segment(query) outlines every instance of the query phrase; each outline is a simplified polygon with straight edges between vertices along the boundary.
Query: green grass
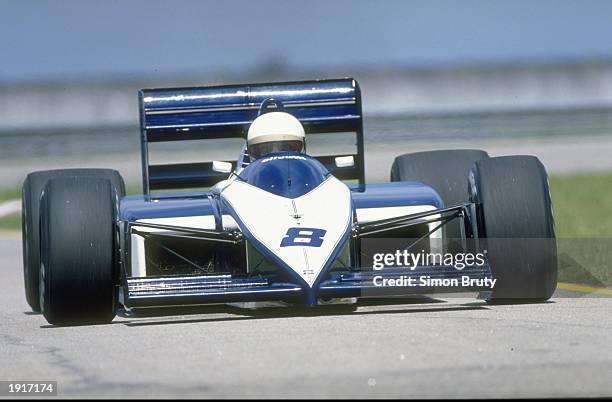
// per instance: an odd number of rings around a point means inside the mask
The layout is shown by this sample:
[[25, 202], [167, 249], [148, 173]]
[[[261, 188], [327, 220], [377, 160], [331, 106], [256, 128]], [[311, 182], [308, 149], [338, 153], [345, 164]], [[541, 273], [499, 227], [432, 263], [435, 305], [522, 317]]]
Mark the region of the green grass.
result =
[[550, 184], [554, 209], [559, 260], [559, 281], [581, 283], [599, 286], [612, 286], [612, 174], [580, 174], [578, 175], [550, 177]]
[[21, 229], [21, 214], [16, 214], [1, 218], [0, 219], [0, 229], [3, 230], [11, 230], [20, 231]]
[[[21, 230], [21, 213], [16, 214], [0, 218], [0, 230]], [[16, 188], [14, 189], [0, 189], [0, 203], [10, 200], [21, 199], [21, 188]]]
[[14, 188], [9, 189], [0, 189], [0, 203], [4, 202], [5, 201], [16, 199], [21, 199], [21, 188]]
[[605, 237], [612, 238], [612, 173], [609, 174], [590, 174], [566, 176], [554, 176], [550, 178], [550, 184], [554, 209], [557, 238], [594, 238]]
[[[585, 174], [565, 176], [551, 176], [550, 181], [554, 210], [559, 258], [559, 281], [583, 283], [601, 286], [612, 286], [612, 173], [607, 174]], [[20, 213], [0, 219], [0, 229], [9, 230], [20, 230]], [[12, 199], [21, 199], [21, 189], [0, 189], [0, 202]], [[127, 194], [138, 194], [141, 190], [138, 185], [128, 185]]]

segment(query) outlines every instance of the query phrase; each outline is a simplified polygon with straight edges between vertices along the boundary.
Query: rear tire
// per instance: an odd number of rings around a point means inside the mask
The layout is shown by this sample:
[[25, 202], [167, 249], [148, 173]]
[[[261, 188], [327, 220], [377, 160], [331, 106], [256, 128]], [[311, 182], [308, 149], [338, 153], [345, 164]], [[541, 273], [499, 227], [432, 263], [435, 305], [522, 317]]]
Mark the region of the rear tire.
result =
[[110, 180], [115, 191], [120, 198], [125, 195], [125, 186], [123, 180], [117, 171], [108, 169], [60, 169], [56, 170], [40, 171], [31, 173], [26, 177], [22, 189], [22, 246], [26, 300], [34, 312], [40, 312], [39, 289], [40, 249], [40, 237], [39, 222], [40, 200], [41, 194], [45, 186], [50, 179], [62, 177], [84, 177], [101, 178]]
[[470, 192], [472, 201], [481, 204], [481, 218], [485, 236], [485, 247], [493, 276], [497, 281], [492, 293], [485, 298], [492, 303], [516, 303], [545, 301], [551, 297], [555, 290], [557, 281], [557, 255], [552, 208], [547, 176], [544, 166], [535, 156], [507, 156], [478, 161], [470, 173]]
[[433, 188], [440, 195], [446, 207], [469, 202], [468, 185], [468, 173], [476, 161], [489, 158], [488, 154], [481, 150], [437, 150], [405, 154], [395, 158], [391, 170], [391, 181], [416, 181], [421, 182]]
[[[438, 150], [406, 154], [396, 157], [391, 168], [391, 181], [416, 181], [424, 183], [435, 190], [442, 199], [445, 206], [450, 206], [469, 202], [468, 181], [468, 174], [473, 165], [477, 161], [489, 158], [488, 154], [481, 150]], [[444, 226], [446, 250], [450, 252], [461, 250], [461, 239], [463, 235], [459, 220], [455, 219]]]
[[41, 200], [41, 240], [40, 299], [42, 312], [49, 323], [56, 325], [76, 325], [110, 323], [116, 314], [116, 285], [117, 281], [116, 244], [117, 195], [108, 179], [85, 177], [63, 177], [49, 180], [43, 192]]

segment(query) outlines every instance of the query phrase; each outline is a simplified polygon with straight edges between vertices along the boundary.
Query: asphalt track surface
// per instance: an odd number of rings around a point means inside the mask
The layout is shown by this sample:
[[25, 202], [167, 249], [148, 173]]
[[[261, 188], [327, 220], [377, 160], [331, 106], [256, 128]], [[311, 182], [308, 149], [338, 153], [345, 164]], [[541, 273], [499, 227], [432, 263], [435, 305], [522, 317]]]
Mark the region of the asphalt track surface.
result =
[[471, 298], [425, 298], [405, 299], [386, 305], [371, 302], [360, 305], [355, 309], [344, 306], [330, 306], [312, 313], [284, 308], [240, 309], [222, 306], [200, 310], [195, 314], [168, 313], [165, 317], [117, 318], [110, 325], [61, 328], [49, 326], [42, 316], [28, 312], [23, 289], [20, 239], [4, 234], [0, 239], [0, 380], [57, 381], [60, 397], [456, 397], [493, 397], [612, 396], [612, 298], [561, 292], [547, 304], [490, 306]]

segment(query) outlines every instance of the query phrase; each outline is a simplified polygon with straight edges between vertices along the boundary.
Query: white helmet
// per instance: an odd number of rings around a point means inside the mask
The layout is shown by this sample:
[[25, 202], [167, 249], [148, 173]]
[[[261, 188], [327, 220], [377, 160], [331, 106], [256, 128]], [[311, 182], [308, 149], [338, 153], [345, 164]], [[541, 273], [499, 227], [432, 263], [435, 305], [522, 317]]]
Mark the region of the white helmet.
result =
[[268, 112], [257, 117], [250, 126], [248, 132], [247, 141], [248, 151], [251, 158], [256, 159], [268, 153], [288, 151], [295, 152], [304, 152], [305, 132], [304, 128], [298, 119], [289, 113], [283, 112]]

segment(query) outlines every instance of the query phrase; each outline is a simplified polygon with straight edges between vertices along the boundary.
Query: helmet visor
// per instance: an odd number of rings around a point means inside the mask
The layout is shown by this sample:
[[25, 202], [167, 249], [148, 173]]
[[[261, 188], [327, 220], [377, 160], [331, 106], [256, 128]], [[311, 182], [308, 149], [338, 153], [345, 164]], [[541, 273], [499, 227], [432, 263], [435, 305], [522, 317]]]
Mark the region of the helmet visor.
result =
[[262, 156], [269, 153], [282, 152], [303, 152], [303, 142], [299, 140], [294, 141], [276, 141], [266, 142], [250, 145], [248, 149], [250, 157], [254, 159], [260, 158]]

